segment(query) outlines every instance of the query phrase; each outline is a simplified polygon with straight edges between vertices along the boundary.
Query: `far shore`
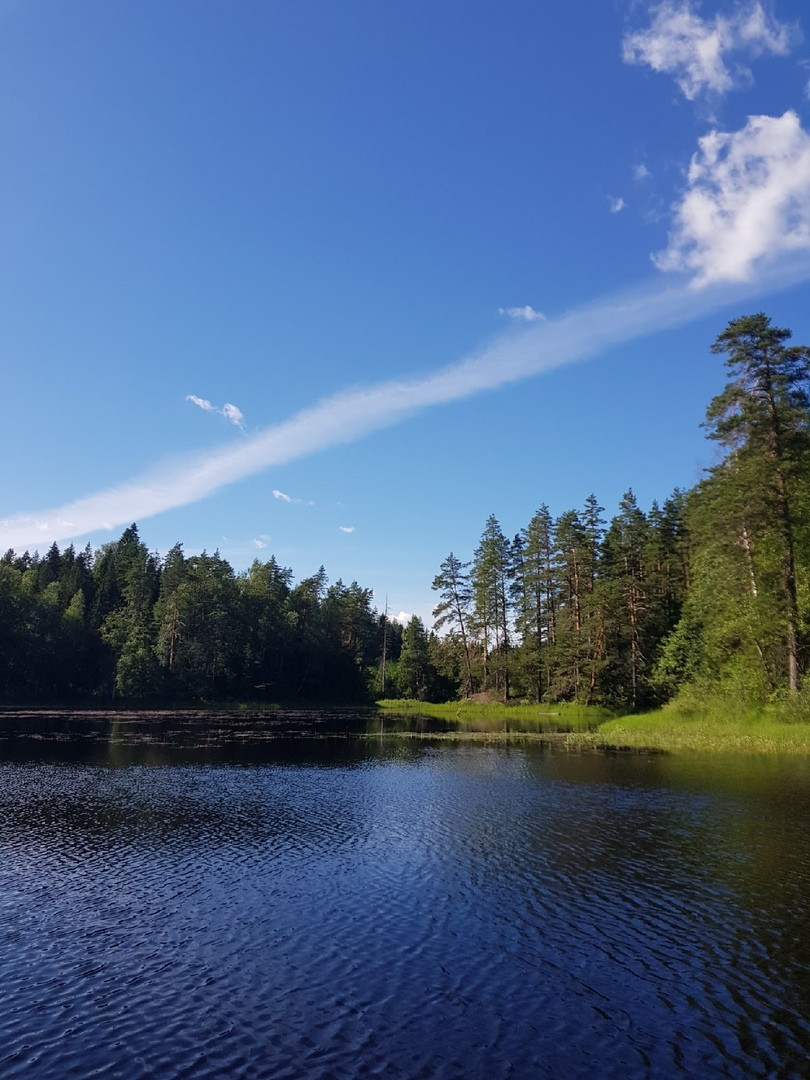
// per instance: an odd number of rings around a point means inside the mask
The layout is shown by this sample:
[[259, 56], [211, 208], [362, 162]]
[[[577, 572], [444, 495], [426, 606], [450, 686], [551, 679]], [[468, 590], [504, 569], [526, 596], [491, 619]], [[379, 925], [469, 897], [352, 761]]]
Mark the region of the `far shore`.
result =
[[530, 737], [533, 726], [536, 738], [553, 738], [570, 749], [598, 749], [680, 753], [693, 752], [724, 753], [810, 754], [810, 708], [804, 703], [794, 705], [789, 702], [766, 706], [737, 704], [725, 700], [699, 703], [673, 703], [650, 713], [616, 716], [597, 708], [570, 704], [538, 705], [457, 702], [435, 705], [411, 701], [378, 701], [382, 709], [400, 713], [416, 713], [459, 723], [458, 738], [477, 738], [483, 726], [488, 724], [491, 736], [497, 735], [505, 739]]
[[805, 702], [755, 706], [724, 701], [676, 702], [646, 714], [616, 715], [598, 707], [561, 703], [534, 705], [518, 702], [455, 701], [436, 704], [408, 699], [348, 704], [241, 702], [147, 706], [142, 703], [82, 706], [14, 705], [0, 706], [0, 729], [5, 721], [42, 718], [158, 721], [162, 720], [215, 721], [271, 720], [274, 713], [355, 713], [359, 710], [380, 716], [380, 731], [366, 734], [393, 738], [480, 743], [503, 743], [530, 740], [573, 752], [730, 753], [810, 755], [810, 707]]

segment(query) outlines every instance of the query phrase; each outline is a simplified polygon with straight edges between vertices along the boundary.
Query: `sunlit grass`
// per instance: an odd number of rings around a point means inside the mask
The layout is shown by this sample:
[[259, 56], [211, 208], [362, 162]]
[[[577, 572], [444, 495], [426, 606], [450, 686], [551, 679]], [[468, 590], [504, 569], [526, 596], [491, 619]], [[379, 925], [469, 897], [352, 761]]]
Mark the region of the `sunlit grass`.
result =
[[675, 752], [725, 752], [810, 754], [810, 708], [805, 703], [750, 707], [723, 698], [699, 703], [675, 703], [653, 712], [616, 718], [603, 709], [566, 704], [533, 705], [463, 702], [432, 704], [409, 700], [389, 700], [378, 702], [378, 707], [393, 715], [431, 718], [447, 722], [446, 736], [477, 737], [488, 735], [498, 737], [568, 733], [565, 740], [569, 749], [625, 749]]
[[810, 754], [810, 712], [789, 706], [747, 707], [723, 700], [707, 703], [702, 706], [673, 704], [655, 712], [611, 719], [602, 724], [586, 741], [595, 746], [641, 748], [679, 752], [696, 751], [717, 753], [724, 752]]
[[545, 732], [592, 732], [610, 715], [606, 710], [594, 707], [578, 706], [566, 703], [549, 705], [509, 704], [459, 701], [435, 704], [406, 699], [387, 699], [377, 702], [378, 707], [392, 714], [407, 717], [424, 716], [456, 726], [464, 730], [495, 733], [512, 732], [518, 733]]

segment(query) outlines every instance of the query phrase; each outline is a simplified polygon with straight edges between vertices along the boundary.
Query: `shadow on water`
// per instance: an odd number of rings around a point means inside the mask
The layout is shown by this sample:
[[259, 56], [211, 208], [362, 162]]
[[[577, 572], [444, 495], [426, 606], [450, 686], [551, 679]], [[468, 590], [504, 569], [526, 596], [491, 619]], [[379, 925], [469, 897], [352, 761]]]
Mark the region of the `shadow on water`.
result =
[[175, 710], [164, 712], [114, 712], [0, 713], [0, 760], [83, 763], [108, 766], [206, 764], [256, 765], [275, 762], [339, 764], [357, 759], [357, 747], [348, 748], [348, 742], [366, 734], [376, 710], [281, 710], [273, 712]]
[[560, 731], [556, 720], [466, 718], [462, 720], [437, 718], [416, 713], [398, 714], [373, 708], [332, 710], [220, 711], [179, 710], [160, 712], [43, 712], [23, 711], [0, 713], [0, 760], [58, 761], [112, 766], [202, 764], [256, 765], [271, 762], [341, 764], [361, 758], [407, 757], [415, 753], [404, 737], [428, 738], [486, 735], [535, 735]]

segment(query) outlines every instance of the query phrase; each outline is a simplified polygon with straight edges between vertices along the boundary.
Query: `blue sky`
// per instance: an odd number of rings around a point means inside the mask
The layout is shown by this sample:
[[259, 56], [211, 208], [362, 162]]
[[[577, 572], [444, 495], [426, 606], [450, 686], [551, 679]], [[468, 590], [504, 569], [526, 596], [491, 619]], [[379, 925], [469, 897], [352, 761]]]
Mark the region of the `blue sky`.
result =
[[630, 486], [643, 507], [697, 481], [714, 456], [698, 425], [725, 372], [708, 347], [730, 319], [760, 309], [810, 343], [810, 18], [803, 1], [582, 0], [572, 4], [368, 0], [216, 3], [205, 0], [0, 0], [0, 344], [4, 389], [0, 547], [44, 551], [52, 542], [102, 545], [135, 519], [148, 546], [164, 554], [178, 540], [188, 553], [218, 549], [238, 571], [273, 554], [300, 579], [324, 565], [330, 577], [373, 587], [377, 606], [428, 617], [435, 600], [429, 584], [449, 550], [469, 558], [491, 512], [511, 536], [546, 502], [554, 515], [580, 506], [593, 491], [610, 516]]

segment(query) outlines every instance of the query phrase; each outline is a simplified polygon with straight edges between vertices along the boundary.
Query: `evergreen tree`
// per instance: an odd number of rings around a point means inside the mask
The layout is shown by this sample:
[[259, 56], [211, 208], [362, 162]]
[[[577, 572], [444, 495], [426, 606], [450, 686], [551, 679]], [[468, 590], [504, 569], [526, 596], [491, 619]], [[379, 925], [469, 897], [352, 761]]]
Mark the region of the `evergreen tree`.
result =
[[109, 646], [112, 654], [113, 692], [126, 697], [143, 697], [155, 692], [158, 680], [158, 668], [155, 656], [152, 611], [159, 587], [159, 561], [140, 540], [137, 527], [134, 523], [126, 529], [118, 541], [105, 547], [94, 567], [96, 582], [95, 613], [102, 640]]
[[553, 523], [548, 507], [543, 504], [513, 543], [513, 552], [516, 556], [513, 594], [517, 611], [516, 628], [522, 639], [521, 657], [523, 670], [535, 701], [540, 702], [551, 683], [552, 654], [556, 643], [556, 607], [553, 565]]
[[473, 692], [473, 681], [471, 655], [471, 622], [472, 592], [469, 577], [465, 572], [470, 563], [463, 563], [451, 552], [441, 565], [439, 574], [433, 580], [432, 589], [440, 594], [440, 603], [433, 609], [434, 627], [439, 630], [448, 625], [452, 640], [460, 642], [463, 659], [464, 680], [463, 685], [463, 695], [468, 698]]
[[261, 697], [278, 696], [283, 692], [289, 648], [288, 604], [292, 580], [292, 571], [279, 565], [274, 556], [265, 563], [255, 560], [247, 572], [239, 578], [245, 635], [243, 644], [244, 660], [244, 690], [250, 697], [257, 693]]
[[485, 688], [490, 676], [495, 690], [505, 702], [509, 698], [510, 634], [509, 628], [510, 606], [510, 579], [513, 573], [511, 547], [494, 515], [490, 515], [473, 558], [471, 580], [473, 595], [475, 624], [481, 635]]
[[421, 619], [417, 616], [413, 616], [403, 630], [401, 651], [396, 670], [398, 696], [423, 701], [431, 700], [437, 674], [431, 660], [428, 634]]
[[590, 573], [588, 536], [578, 512], [573, 510], [562, 514], [554, 525], [554, 572], [556, 599], [556, 640], [554, 661], [554, 693], [559, 698], [581, 701], [583, 690], [583, 667], [587, 656], [584, 632], [584, 597]]
[[163, 561], [160, 578], [159, 593], [153, 612], [156, 635], [155, 652], [161, 666], [165, 691], [171, 694], [177, 690], [177, 683], [175, 669], [179, 643], [183, 635], [183, 622], [181, 614], [180, 589], [185, 577], [186, 568], [182, 545], [178, 542], [170, 550]]
[[642, 682], [648, 666], [650, 641], [648, 630], [648, 593], [644, 557], [648, 542], [648, 522], [630, 489], [621, 500], [618, 514], [613, 519], [605, 537], [604, 554], [607, 653], [606, 690], [611, 701], [634, 709], [645, 702], [646, 684]]
[[806, 478], [808, 465], [808, 421], [810, 373], [810, 347], [784, 345], [792, 335], [789, 329], [773, 327], [769, 317], [761, 313], [733, 320], [714, 342], [712, 352], [726, 355], [726, 365], [731, 377], [723, 391], [709, 405], [706, 424], [711, 438], [719, 442], [726, 452], [724, 463], [713, 470], [713, 481], [730, 489], [731, 500], [749, 521], [742, 522], [744, 531], [740, 535], [742, 558], [748, 560], [752, 544], [772, 547], [777, 566], [778, 617], [783, 639], [783, 669], [790, 694], [798, 691], [799, 667], [799, 610], [796, 551], [798, 484]]
[[178, 621], [182, 631], [176, 643], [174, 655], [174, 674], [185, 691], [197, 696], [221, 697], [232, 691], [238, 670], [243, 634], [238, 590], [232, 568], [216, 551], [212, 556], [204, 552], [198, 556], [192, 556], [185, 560], [182, 580], [177, 588]]

